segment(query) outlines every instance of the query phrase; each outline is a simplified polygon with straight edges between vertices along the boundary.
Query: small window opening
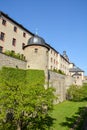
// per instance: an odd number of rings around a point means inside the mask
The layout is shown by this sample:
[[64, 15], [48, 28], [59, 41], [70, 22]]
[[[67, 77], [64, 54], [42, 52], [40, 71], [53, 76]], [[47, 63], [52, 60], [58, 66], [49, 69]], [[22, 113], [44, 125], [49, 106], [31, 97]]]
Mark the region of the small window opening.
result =
[[39, 52], [38, 51], [37, 47], [36, 49], [35, 47], [35, 53]]

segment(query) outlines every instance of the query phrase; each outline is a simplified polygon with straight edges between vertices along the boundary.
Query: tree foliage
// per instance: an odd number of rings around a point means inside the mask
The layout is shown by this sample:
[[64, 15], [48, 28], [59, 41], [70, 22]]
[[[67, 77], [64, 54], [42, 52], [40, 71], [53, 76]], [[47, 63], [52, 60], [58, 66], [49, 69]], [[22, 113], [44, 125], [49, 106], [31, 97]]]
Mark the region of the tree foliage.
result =
[[87, 84], [82, 85], [84, 86], [71, 85], [67, 91], [67, 99], [77, 101], [79, 101], [87, 99]]
[[51, 117], [50, 112], [53, 108], [53, 102], [54, 98], [53, 89], [51, 88], [44, 89], [44, 73], [43, 71], [33, 70], [23, 70], [10, 68], [6, 68], [4, 67], [0, 72], [0, 129], [3, 130], [3, 129], [7, 130], [11, 128], [11, 130], [44, 130], [51, 127], [53, 120]]

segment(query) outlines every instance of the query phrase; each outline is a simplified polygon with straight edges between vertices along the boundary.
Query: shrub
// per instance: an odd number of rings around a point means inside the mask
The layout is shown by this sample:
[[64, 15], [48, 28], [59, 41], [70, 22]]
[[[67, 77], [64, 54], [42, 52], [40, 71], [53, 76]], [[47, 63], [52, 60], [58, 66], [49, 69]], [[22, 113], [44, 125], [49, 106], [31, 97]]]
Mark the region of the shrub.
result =
[[59, 73], [60, 74], [65, 75], [65, 74], [62, 70], [58, 69], [60, 70], [54, 69], [53, 68], [53, 72]]
[[3, 53], [14, 58], [22, 60], [26, 60], [25, 59], [24, 55], [19, 53], [15, 53], [14, 51], [10, 51], [8, 50]]
[[78, 101], [82, 100], [83, 96], [83, 94], [82, 87], [80, 87], [76, 85], [71, 85], [69, 89], [67, 91], [67, 99], [69, 100]]
[[45, 77], [44, 72], [43, 70], [26, 70], [11, 68], [3, 67], [0, 71], [0, 130], [5, 128], [5, 130], [9, 130], [10, 129], [12, 130], [17, 128], [21, 130], [25, 130], [23, 129], [30, 130], [46, 130], [48, 127], [48, 129], [52, 126], [53, 120], [53, 119], [50, 114], [50, 113], [53, 109], [53, 101], [55, 97], [53, 88], [50, 87], [50, 88], [45, 89], [44, 85], [45, 81]]

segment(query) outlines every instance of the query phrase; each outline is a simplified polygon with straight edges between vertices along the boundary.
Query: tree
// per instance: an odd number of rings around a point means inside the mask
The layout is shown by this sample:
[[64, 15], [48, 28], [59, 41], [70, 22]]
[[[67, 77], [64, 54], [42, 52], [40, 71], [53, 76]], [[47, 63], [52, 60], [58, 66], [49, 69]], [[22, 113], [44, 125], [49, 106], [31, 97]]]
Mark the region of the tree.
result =
[[67, 99], [75, 101], [79, 101], [83, 100], [83, 99], [85, 95], [84, 91], [84, 87], [83, 86], [71, 85], [67, 91]]
[[[6, 68], [4, 67], [0, 72], [0, 121], [1, 127], [0, 129], [5, 129], [7, 130], [11, 128], [11, 130], [29, 130], [27, 129], [36, 130], [44, 130], [47, 128], [51, 127], [53, 120], [51, 116], [50, 117], [50, 112], [53, 108], [53, 103], [54, 97], [53, 90], [54, 89], [50, 88], [45, 89], [43, 85], [44, 84], [43, 80], [44, 76], [43, 75], [40, 81], [40, 76], [35, 84], [35, 82], [31, 82], [35, 79], [29, 81], [28, 78], [31, 79], [28, 75], [29, 71], [21, 70], [20, 69]], [[50, 120], [50, 124], [49, 122]]]

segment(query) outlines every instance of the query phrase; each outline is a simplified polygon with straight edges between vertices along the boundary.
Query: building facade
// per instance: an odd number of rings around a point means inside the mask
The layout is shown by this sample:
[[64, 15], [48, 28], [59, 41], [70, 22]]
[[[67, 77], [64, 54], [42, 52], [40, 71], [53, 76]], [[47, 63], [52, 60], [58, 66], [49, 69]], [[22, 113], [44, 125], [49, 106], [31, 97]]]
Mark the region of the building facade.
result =
[[7, 51], [8, 50], [16, 52], [14, 53], [18, 53], [22, 54], [24, 53], [23, 48], [24, 45], [27, 45], [27, 42], [30, 37], [33, 36], [33, 33], [32, 33], [25, 28], [21, 25], [15, 21], [7, 15], [2, 12], [0, 12], [0, 51], [3, 52]]

